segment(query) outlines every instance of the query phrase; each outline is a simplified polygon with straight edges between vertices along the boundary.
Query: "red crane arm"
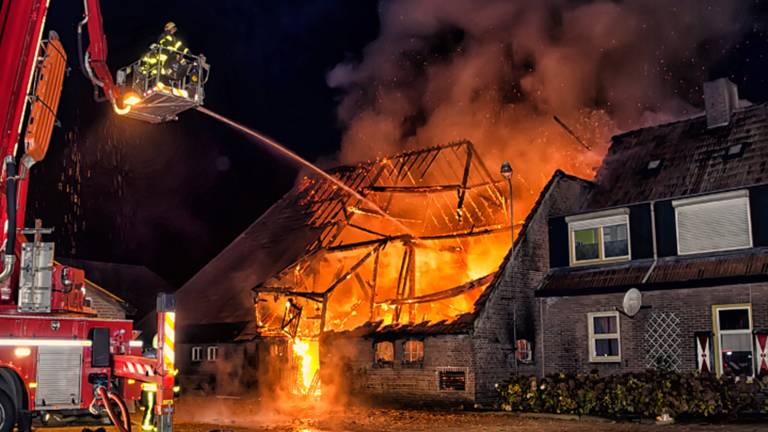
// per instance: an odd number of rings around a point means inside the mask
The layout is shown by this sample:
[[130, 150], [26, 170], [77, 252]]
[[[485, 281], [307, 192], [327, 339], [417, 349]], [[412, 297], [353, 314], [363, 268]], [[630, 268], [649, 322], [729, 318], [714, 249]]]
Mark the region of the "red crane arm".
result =
[[32, 82], [38, 54], [39, 45], [48, 8], [48, 0], [5, 0], [0, 7], [0, 82], [0, 159], [3, 163], [0, 192], [0, 243], [4, 245], [3, 268], [0, 272], [0, 305], [12, 302], [9, 277], [13, 271], [15, 258], [16, 202], [15, 156], [27, 104], [27, 97]]
[[108, 53], [106, 36], [103, 27], [103, 20], [100, 8], [100, 0], [84, 0], [84, 18], [77, 30], [80, 34], [83, 23], [87, 23], [89, 42], [85, 59], [85, 67], [92, 82], [103, 89], [104, 93], [110, 102], [115, 106], [122, 105], [120, 97], [120, 93], [115, 84], [106, 62]]

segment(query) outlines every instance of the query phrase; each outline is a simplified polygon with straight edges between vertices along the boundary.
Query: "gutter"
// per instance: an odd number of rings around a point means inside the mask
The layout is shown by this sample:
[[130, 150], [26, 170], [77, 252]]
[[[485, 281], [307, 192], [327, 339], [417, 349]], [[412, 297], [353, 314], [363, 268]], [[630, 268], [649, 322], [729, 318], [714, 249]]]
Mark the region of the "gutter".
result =
[[658, 262], [657, 242], [656, 237], [656, 231], [655, 208], [655, 201], [650, 201], [651, 223], [652, 238], [653, 256], [653, 262], [652, 264], [642, 279], [641, 284], [646, 284], [650, 276], [654, 270]]

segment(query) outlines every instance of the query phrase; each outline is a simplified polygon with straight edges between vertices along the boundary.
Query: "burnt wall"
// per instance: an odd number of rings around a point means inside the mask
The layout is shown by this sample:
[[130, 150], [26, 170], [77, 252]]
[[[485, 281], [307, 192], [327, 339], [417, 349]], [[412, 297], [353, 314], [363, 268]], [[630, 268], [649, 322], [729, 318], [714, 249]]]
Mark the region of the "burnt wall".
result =
[[[376, 404], [406, 404], [411, 405], [460, 404], [471, 403], [474, 398], [475, 370], [471, 354], [472, 342], [469, 335], [442, 335], [421, 338], [413, 337], [424, 342], [424, 356], [422, 364], [408, 365], [403, 362], [403, 344], [407, 339], [394, 339], [395, 355], [394, 361], [387, 365], [377, 365], [374, 361], [374, 340], [367, 337], [341, 337], [325, 340], [321, 345], [321, 376], [324, 395], [348, 396]], [[440, 372], [454, 372], [464, 376], [464, 390], [440, 388]]]
[[752, 329], [768, 329], [768, 283], [758, 283], [714, 287], [642, 292], [644, 309], [632, 318], [619, 313], [621, 362], [615, 363], [589, 362], [587, 313], [615, 310], [621, 308], [623, 293], [566, 297], [537, 298], [543, 314], [544, 373], [597, 371], [604, 374], [632, 372], [659, 367], [652, 344], [666, 338], [667, 349], [661, 350], [666, 363], [670, 361], [679, 366], [680, 371], [691, 371], [696, 369], [696, 350], [693, 332], [713, 331], [712, 305], [752, 304]]
[[[549, 230], [548, 221], [550, 216], [570, 213], [579, 210], [591, 188], [588, 183], [556, 172], [549, 187], [544, 190], [536, 206], [532, 211], [521, 238], [517, 241], [512, 258], [505, 260], [506, 264], [491, 289], [490, 294], [475, 323], [472, 342], [475, 364], [480, 365], [475, 372], [476, 402], [481, 405], [491, 405], [497, 402], [498, 396], [495, 386], [515, 373], [534, 374], [538, 372], [536, 331], [538, 315], [534, 299], [534, 292], [549, 269]], [[514, 357], [514, 335], [530, 342], [534, 351], [533, 363], [516, 365]]]

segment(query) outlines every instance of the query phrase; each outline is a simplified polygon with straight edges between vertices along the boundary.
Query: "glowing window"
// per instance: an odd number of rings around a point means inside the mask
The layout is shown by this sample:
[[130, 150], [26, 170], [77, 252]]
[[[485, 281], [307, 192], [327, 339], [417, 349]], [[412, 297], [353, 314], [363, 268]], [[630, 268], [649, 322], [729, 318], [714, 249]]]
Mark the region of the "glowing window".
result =
[[375, 352], [375, 364], [382, 366], [388, 366], [394, 364], [394, 344], [389, 341], [385, 341], [381, 342], [377, 342], [374, 346]]
[[403, 357], [403, 364], [421, 364], [424, 359], [424, 345], [423, 341], [415, 340], [408, 340], [404, 342]]

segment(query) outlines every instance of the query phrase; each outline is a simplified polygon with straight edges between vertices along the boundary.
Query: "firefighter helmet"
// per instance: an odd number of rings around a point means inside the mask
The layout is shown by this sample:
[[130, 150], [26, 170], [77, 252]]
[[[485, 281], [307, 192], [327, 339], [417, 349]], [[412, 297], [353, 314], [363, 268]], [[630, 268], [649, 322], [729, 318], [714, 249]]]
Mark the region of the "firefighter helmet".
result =
[[167, 32], [173, 33], [174, 32], [178, 29], [177, 28], [174, 22], [170, 21], [165, 24], [164, 29]]

